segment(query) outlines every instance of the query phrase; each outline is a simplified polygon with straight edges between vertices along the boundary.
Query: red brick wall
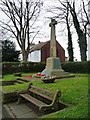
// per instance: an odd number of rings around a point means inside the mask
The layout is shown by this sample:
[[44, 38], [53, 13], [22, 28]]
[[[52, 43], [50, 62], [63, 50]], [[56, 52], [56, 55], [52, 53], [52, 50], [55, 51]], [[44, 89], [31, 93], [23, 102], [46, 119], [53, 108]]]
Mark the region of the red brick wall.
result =
[[65, 62], [65, 51], [59, 43], [57, 42], [56, 46], [57, 48], [57, 57], [59, 57], [61, 62]]
[[[49, 56], [50, 58], [50, 41], [48, 41], [41, 49], [41, 62], [46, 62], [46, 60]], [[57, 57], [59, 57], [61, 62], [65, 62], [65, 51], [57, 41], [56, 45], [57, 49]]]
[[50, 42], [48, 42], [42, 47], [41, 52], [41, 62], [46, 62], [46, 60], [49, 56], [50, 58]]

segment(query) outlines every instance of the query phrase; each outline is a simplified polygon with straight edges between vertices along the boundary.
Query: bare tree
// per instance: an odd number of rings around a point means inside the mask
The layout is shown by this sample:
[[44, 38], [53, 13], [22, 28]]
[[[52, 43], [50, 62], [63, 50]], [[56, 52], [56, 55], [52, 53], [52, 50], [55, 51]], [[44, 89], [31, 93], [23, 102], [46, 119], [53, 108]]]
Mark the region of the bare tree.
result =
[[[78, 41], [80, 49], [81, 59], [82, 61], [86, 61], [87, 59], [87, 53], [86, 55], [87, 49], [87, 35], [86, 37], [87, 33], [87, 25], [89, 24], [89, 20], [88, 15], [85, 8], [84, 1], [82, 0], [83, 5], [83, 9], [85, 16], [86, 19], [83, 19], [84, 17], [83, 15], [81, 19], [82, 19], [82, 21], [81, 23], [83, 23], [83, 25], [80, 24], [80, 19], [79, 21], [78, 16], [75, 9], [76, 5], [75, 7], [75, 1], [73, 2], [73, 6], [71, 6], [71, 5], [68, 1], [68, 5], [70, 9], [70, 10], [73, 20], [74, 26], [76, 30], [78, 37]], [[83, 30], [82, 27], [82, 25], [83, 26]]]
[[[47, 11], [53, 13], [53, 17], [57, 19], [59, 20], [57, 21], [61, 24], [62, 22], [65, 26], [65, 29], [67, 27], [68, 41], [68, 45], [67, 49], [68, 51], [69, 61], [74, 61], [73, 45], [72, 40], [72, 34], [70, 28], [71, 30], [72, 23], [70, 18], [70, 14], [69, 7], [67, 3], [67, 0], [63, 1], [57, 0], [59, 1], [59, 5], [58, 6], [54, 6]], [[63, 30], [62, 31], [63, 33]]]
[[[82, 61], [86, 61], [87, 59], [87, 53], [86, 55], [87, 51], [87, 29], [89, 22], [90, 24], [89, 17], [87, 12], [88, 10], [86, 8], [88, 5], [89, 4], [87, 0], [86, 1], [87, 5], [86, 6], [84, 0], [80, 0], [81, 4], [80, 8], [78, 12], [77, 13], [75, 8], [78, 7], [75, 4], [75, 0], [72, 1], [68, 0], [63, 0], [65, 1], [58, 0], [60, 4], [60, 7], [54, 6], [52, 10], [53, 11], [49, 10], [56, 16], [53, 17], [59, 18], [59, 21], [65, 23], [67, 25], [68, 35], [68, 49], [69, 59], [71, 59], [71, 57], [73, 54], [72, 38], [72, 36], [70, 28], [71, 25], [70, 24], [74, 25], [74, 27], [77, 33], [78, 37], [78, 42], [80, 50], [81, 58]], [[71, 16], [70, 14], [71, 12]], [[73, 57], [72, 58], [73, 60]]]
[[90, 37], [90, 2], [89, 0], [88, 7], [88, 16], [89, 20], [88, 31], [89, 39]]
[[69, 61], [74, 61], [73, 48], [72, 38], [72, 34], [70, 29], [69, 16], [69, 8], [67, 3], [66, 12], [67, 10], [66, 17], [66, 21], [68, 33], [68, 49]]
[[[0, 25], [1, 27], [9, 32], [11, 32], [16, 39], [21, 49], [23, 58], [23, 61], [27, 61], [29, 52], [30, 50], [30, 45], [31, 41], [32, 41], [30, 36], [34, 33], [35, 33], [33, 37], [32, 38], [33, 40], [38, 32], [38, 28], [36, 34], [35, 31], [36, 29], [32, 26], [34, 26], [36, 21], [37, 21], [39, 14], [41, 10], [41, 7], [43, 4], [41, 0], [26, 0], [25, 4], [23, 1], [24, 0], [12, 0], [14, 1], [6, 0], [1, 0], [0, 3], [0, 8], [3, 13], [8, 17], [8, 22], [1, 20], [0, 21]], [[33, 28], [35, 29], [32, 29]]]

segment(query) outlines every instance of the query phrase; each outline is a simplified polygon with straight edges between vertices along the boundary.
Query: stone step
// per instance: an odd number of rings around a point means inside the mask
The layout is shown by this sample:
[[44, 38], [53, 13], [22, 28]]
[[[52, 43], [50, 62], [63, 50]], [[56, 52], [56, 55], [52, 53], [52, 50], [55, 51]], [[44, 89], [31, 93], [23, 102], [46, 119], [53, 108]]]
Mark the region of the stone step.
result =
[[19, 80], [24, 82], [28, 82], [28, 80], [24, 78], [17, 78], [17, 81], [19, 81]]
[[20, 83], [16, 82], [13, 84], [16, 85]]
[[15, 82], [22, 84], [24, 83], [24, 81], [18, 80]]
[[58, 70], [52, 70], [51, 72], [51, 76], [66, 76], [70, 74], [67, 72], [62, 71]]

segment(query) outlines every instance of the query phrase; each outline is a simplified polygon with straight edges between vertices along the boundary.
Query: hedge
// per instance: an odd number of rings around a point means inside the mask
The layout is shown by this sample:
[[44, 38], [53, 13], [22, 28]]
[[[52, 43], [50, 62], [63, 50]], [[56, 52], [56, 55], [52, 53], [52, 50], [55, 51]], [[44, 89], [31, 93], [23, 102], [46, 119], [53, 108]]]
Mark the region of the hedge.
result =
[[86, 61], [82, 62], [67, 62], [64, 64], [62, 64], [62, 69], [66, 71], [66, 72], [79, 73], [90, 73], [90, 61]]
[[27, 63], [23, 62], [24, 63], [18, 62], [3, 62], [2, 65], [2, 70], [3, 76], [5, 74], [9, 74], [19, 72], [41, 72], [45, 67], [45, 63], [39, 63], [25, 62]]
[[[46, 64], [44, 63], [38, 63], [28, 62], [26, 63], [22, 62], [24, 63], [18, 62], [3, 62], [2, 65], [2, 73], [5, 74], [9, 74], [17, 72], [40, 72], [45, 68]], [[60, 64], [62, 65], [62, 69], [67, 72], [76, 73], [90, 73], [90, 61], [85, 61], [87, 62], [68, 62]]]

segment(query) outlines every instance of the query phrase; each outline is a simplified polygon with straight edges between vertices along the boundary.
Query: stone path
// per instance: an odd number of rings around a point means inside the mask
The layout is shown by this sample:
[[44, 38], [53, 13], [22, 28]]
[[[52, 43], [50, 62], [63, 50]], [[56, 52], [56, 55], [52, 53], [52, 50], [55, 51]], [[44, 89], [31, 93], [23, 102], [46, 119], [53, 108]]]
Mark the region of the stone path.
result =
[[0, 120], [2, 119], [2, 101], [0, 99]]
[[38, 116], [34, 111], [33, 112], [31, 108], [30, 110], [30, 108], [27, 104], [23, 103], [21, 104], [17, 104], [15, 101], [14, 103], [10, 103], [3, 106], [3, 116], [6, 118], [11, 118], [9, 117], [14, 118], [37, 118]]
[[1, 120], [2, 116], [2, 87], [0, 85], [0, 120]]

